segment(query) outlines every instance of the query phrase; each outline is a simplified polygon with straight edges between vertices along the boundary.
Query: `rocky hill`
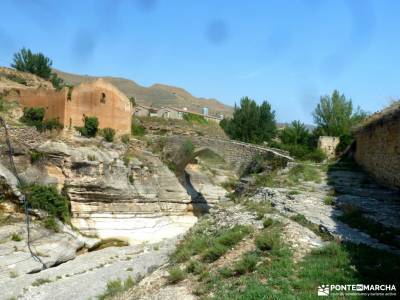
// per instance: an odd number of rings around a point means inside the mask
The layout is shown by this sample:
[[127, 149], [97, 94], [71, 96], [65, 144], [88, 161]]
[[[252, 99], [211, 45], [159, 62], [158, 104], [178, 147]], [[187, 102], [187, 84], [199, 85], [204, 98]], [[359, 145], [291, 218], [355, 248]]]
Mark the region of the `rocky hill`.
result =
[[[182, 107], [186, 107], [191, 110], [200, 112], [203, 107], [208, 107], [210, 114], [217, 114], [221, 113], [226, 116], [232, 115], [233, 108], [221, 103], [215, 99], [199, 98], [192, 95], [184, 89], [162, 84], [155, 84], [149, 87], [142, 86], [131, 80], [123, 78], [106, 76], [101, 78], [103, 78], [116, 86], [129, 97], [134, 96], [139, 104], [158, 107], [167, 106]], [[95, 76], [81, 75], [74, 74], [63, 72], [58, 70], [54, 70], [58, 75], [60, 77], [69, 84], [76, 85], [82, 82], [89, 81], [99, 78]]]

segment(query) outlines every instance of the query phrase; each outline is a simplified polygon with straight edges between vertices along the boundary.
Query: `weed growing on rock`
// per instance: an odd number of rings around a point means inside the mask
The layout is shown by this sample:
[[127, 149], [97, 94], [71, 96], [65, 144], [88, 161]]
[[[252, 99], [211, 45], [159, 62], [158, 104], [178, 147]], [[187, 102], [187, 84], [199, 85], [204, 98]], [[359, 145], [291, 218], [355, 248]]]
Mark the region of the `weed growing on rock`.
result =
[[290, 169], [288, 176], [289, 181], [290, 181], [295, 184], [296, 184], [302, 181], [310, 181], [318, 183], [322, 182], [321, 181], [321, 175], [316, 167], [311, 165], [305, 164], [299, 164]]
[[16, 242], [22, 241], [22, 236], [18, 233], [13, 233], [11, 237], [12, 242], [13, 241], [17, 241]]
[[39, 278], [35, 280], [32, 284], [32, 286], [39, 286], [44, 284], [52, 282], [50, 281], [52, 280], [45, 278]]
[[181, 281], [185, 278], [185, 272], [178, 267], [172, 267], [172, 268], [168, 270], [169, 275], [168, 278], [168, 282], [171, 284], [175, 284]]
[[291, 217], [292, 220], [309, 229], [319, 236], [320, 236], [322, 240], [326, 241], [330, 241], [333, 240], [333, 236], [327, 231], [322, 229], [321, 227], [316, 224], [313, 223], [307, 219], [306, 218], [305, 216], [301, 214], [298, 214]]
[[104, 300], [111, 299], [115, 297], [134, 286], [134, 280], [129, 276], [125, 281], [121, 281], [121, 279], [112, 280], [107, 283], [107, 287], [105, 292], [101, 295], [96, 297], [99, 300]]
[[332, 196], [326, 196], [323, 201], [325, 205], [330, 205], [330, 206], [334, 205], [335, 201], [335, 198]]

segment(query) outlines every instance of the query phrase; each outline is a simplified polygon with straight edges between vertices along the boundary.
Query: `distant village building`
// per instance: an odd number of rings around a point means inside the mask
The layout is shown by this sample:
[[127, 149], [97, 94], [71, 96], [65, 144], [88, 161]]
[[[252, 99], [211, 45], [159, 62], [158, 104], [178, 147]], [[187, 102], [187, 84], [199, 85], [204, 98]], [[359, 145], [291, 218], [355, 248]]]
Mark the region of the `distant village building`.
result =
[[116, 130], [118, 134], [130, 133], [131, 127], [132, 106], [128, 98], [112, 84], [102, 79], [96, 81], [84, 83], [72, 88], [64, 88], [60, 91], [49, 89], [40, 88], [36, 89], [21, 89], [19, 92], [20, 98], [19, 100], [22, 107], [41, 107], [45, 108], [45, 119], [57, 118], [64, 127], [70, 129], [76, 126], [84, 126], [84, 116], [93, 116], [98, 118], [100, 128], [110, 127]]
[[397, 101], [387, 108], [373, 115], [352, 131], [355, 137], [355, 160], [381, 184], [395, 188], [400, 189], [400, 101]]
[[340, 142], [340, 138], [339, 137], [327, 136], [320, 136], [318, 140], [318, 148], [322, 150], [324, 152], [328, 159], [330, 159], [335, 158], [336, 154], [336, 149]]
[[185, 106], [181, 109], [173, 107], [163, 107], [158, 109], [153, 107], [150, 107], [142, 105], [136, 105], [134, 112], [134, 115], [139, 116], [156, 116], [162, 118], [183, 120], [185, 114], [192, 114], [200, 116], [205, 118], [206, 120], [219, 123], [223, 118], [222, 113], [217, 116], [213, 116], [208, 114], [208, 108], [203, 108], [203, 114], [191, 111], [189, 111]]
[[158, 109], [153, 107], [151, 107], [139, 104], [136, 104], [134, 108], [134, 115], [141, 117], [153, 116], [157, 116]]

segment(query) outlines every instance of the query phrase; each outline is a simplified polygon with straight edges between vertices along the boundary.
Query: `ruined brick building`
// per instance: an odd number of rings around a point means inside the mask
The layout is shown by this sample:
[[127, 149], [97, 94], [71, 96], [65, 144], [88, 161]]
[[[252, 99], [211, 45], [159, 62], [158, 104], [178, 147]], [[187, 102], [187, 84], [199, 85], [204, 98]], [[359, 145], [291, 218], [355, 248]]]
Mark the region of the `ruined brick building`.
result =
[[71, 129], [77, 126], [83, 126], [83, 121], [85, 116], [94, 116], [98, 118], [100, 128], [110, 127], [115, 129], [118, 134], [130, 133], [132, 108], [130, 101], [127, 97], [112, 84], [102, 79], [81, 84], [72, 88], [64, 88], [60, 91], [45, 88], [31, 89], [21, 89], [19, 92], [19, 102], [22, 107], [42, 107], [46, 109], [45, 119], [57, 118], [64, 126], [64, 128]]

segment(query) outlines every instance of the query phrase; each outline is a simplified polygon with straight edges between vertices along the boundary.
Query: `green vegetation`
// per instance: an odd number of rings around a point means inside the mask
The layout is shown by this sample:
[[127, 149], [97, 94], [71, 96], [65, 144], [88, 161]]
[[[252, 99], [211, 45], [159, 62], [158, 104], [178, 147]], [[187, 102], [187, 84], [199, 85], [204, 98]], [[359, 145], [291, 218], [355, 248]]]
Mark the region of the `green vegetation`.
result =
[[129, 144], [130, 140], [130, 136], [127, 134], [125, 134], [121, 136], [121, 142], [125, 144]]
[[329, 232], [324, 230], [317, 225], [306, 219], [304, 215], [300, 214], [299, 214], [292, 216], [291, 219], [296, 222], [305, 227], [306, 227], [312, 231], [317, 235], [321, 237], [321, 239], [325, 241], [329, 241], [333, 240], [333, 237]]
[[172, 267], [172, 268], [168, 270], [169, 275], [168, 278], [168, 282], [171, 284], [175, 284], [181, 281], [185, 278], [185, 272], [178, 267]]
[[96, 156], [93, 154], [88, 154], [87, 157], [88, 160], [91, 161], [95, 161], [96, 160]]
[[105, 128], [101, 130], [100, 129], [100, 133], [104, 138], [107, 142], [112, 142], [114, 141], [114, 137], [116, 133], [115, 129], [111, 128]]
[[335, 197], [331, 196], [326, 196], [323, 201], [325, 205], [332, 205], [330, 206], [334, 205], [335, 201]]
[[46, 80], [50, 80], [56, 89], [61, 89], [63, 85], [63, 80], [56, 75], [58, 74], [52, 73], [52, 61], [47, 57], [41, 53], [32, 53], [31, 49], [22, 48], [19, 52], [15, 53], [13, 57], [13, 62], [10, 66], [19, 71], [31, 73], [36, 75]]
[[221, 229], [210, 235], [202, 229], [207, 227], [207, 223], [202, 220], [202, 224], [196, 227], [196, 230], [191, 231], [187, 236], [184, 242], [180, 243], [172, 257], [172, 262], [184, 262], [190, 259], [194, 255], [199, 255], [204, 262], [211, 262], [217, 259], [251, 232], [251, 228], [244, 226], [234, 226], [233, 228]]
[[358, 107], [354, 112], [353, 107], [352, 100], [345, 97], [345, 95], [336, 90], [334, 90], [331, 96], [327, 95], [321, 97], [319, 103], [313, 113], [314, 121], [317, 125], [316, 133], [317, 131], [319, 135], [339, 136], [341, 141], [337, 151], [343, 151], [352, 141], [351, 132], [351, 128], [365, 119], [369, 115]]
[[45, 154], [34, 150], [30, 152], [30, 160], [32, 164], [41, 160], [45, 157]]
[[45, 109], [41, 107], [28, 107], [23, 109], [23, 116], [19, 120], [29, 126], [34, 126], [37, 130], [42, 131], [51, 130], [56, 129], [54, 130], [59, 130], [63, 128], [63, 126], [59, 121], [58, 119], [54, 119], [44, 120], [45, 113]]
[[52, 282], [50, 281], [52, 280], [45, 278], [39, 278], [35, 280], [32, 284], [32, 286], [39, 286], [44, 284]]
[[273, 225], [274, 224], [274, 220], [270, 218], [267, 218], [263, 220], [263, 227], [266, 228], [267, 228]]
[[190, 113], [184, 113], [183, 118], [186, 121], [190, 123], [207, 124], [208, 122], [203, 116]]
[[95, 137], [98, 131], [99, 122], [98, 121], [97, 117], [91, 117], [85, 116], [84, 121], [84, 126], [82, 127], [75, 127], [78, 132], [80, 132], [81, 135], [89, 138], [94, 137]]
[[21, 241], [22, 241], [22, 236], [18, 233], [13, 233], [11, 236], [11, 240], [14, 241], [18, 242]]
[[266, 214], [273, 212], [273, 209], [270, 203], [271, 202], [259, 202], [259, 203], [249, 200], [248, 200], [243, 203], [244, 205], [247, 209], [256, 213], [259, 220], [262, 220]]
[[102, 239], [100, 243], [95, 247], [89, 250], [91, 251], [95, 251], [103, 249], [109, 247], [124, 247], [129, 245], [130, 244], [126, 241], [115, 238], [109, 238], [105, 239]]
[[27, 197], [28, 204], [33, 208], [40, 209], [44, 210], [48, 212], [50, 217], [56, 217], [60, 219], [65, 222], [69, 222], [70, 218], [69, 206], [68, 205], [68, 200], [58, 192], [55, 186], [47, 185], [45, 186], [37, 184], [32, 184], [24, 187]]
[[143, 125], [139, 124], [132, 124], [131, 127], [131, 134], [134, 136], [141, 137], [145, 135], [146, 133], [146, 129]]
[[189, 157], [193, 155], [195, 147], [194, 148], [193, 142], [189, 139], [187, 139], [182, 143], [181, 148], [182, 154], [186, 156], [187, 157]]
[[27, 81], [23, 78], [17, 75], [9, 74], [5, 76], [7, 77], [6, 78], [10, 80], [18, 83], [23, 85], [27, 85]]
[[255, 101], [248, 98], [249, 97], [243, 97], [240, 102], [240, 107], [235, 107], [232, 119], [223, 119], [220, 123], [220, 125], [228, 136], [232, 139], [239, 140], [245, 142], [260, 144], [265, 141], [269, 141], [276, 135], [276, 128], [275, 113], [272, 109], [270, 104], [265, 100], [259, 107]]
[[131, 185], [132, 184], [134, 183], [134, 178], [132, 174], [130, 174], [128, 175], [128, 179]]
[[41, 222], [43, 226], [47, 229], [51, 230], [55, 232], [59, 232], [60, 230], [60, 229], [56, 221], [56, 218], [53, 216], [48, 216]]
[[400, 248], [400, 243], [397, 238], [400, 234], [400, 230], [391, 227], [387, 227], [382, 224], [377, 222], [372, 219], [365, 216], [360, 209], [354, 206], [348, 205], [343, 208], [343, 215], [339, 216], [338, 219], [343, 222], [347, 224], [351, 227], [359, 229], [381, 242], [387, 244]]
[[97, 297], [98, 300], [103, 300], [112, 299], [127, 290], [133, 287], [135, 283], [133, 279], [129, 276], [125, 281], [121, 281], [120, 279], [113, 280], [108, 282], [106, 290], [102, 295], [98, 296]]
[[279, 135], [281, 142], [272, 141], [270, 144], [272, 147], [287, 151], [289, 152], [292, 157], [302, 160], [309, 160], [317, 162], [322, 162], [326, 157], [324, 153], [319, 149], [316, 148], [316, 144], [315, 139], [318, 139], [314, 135], [310, 134], [305, 125], [299, 121], [293, 121], [290, 125], [286, 127], [281, 131]]
[[294, 183], [298, 183], [302, 181], [312, 181], [318, 183], [322, 182], [321, 181], [321, 175], [319, 171], [315, 166], [306, 164], [298, 164], [290, 169], [288, 175], [289, 182], [290, 181]]

